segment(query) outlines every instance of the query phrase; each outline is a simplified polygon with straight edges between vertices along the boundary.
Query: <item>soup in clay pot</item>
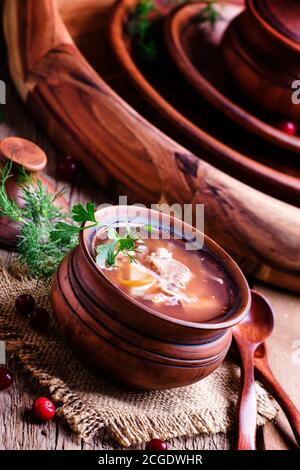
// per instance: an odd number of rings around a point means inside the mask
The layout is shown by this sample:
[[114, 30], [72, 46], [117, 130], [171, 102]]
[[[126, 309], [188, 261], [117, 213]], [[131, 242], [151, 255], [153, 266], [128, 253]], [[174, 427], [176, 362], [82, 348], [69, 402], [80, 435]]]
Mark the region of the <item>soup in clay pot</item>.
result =
[[[152, 228], [146, 239], [140, 233], [146, 234], [142, 227], [133, 227], [115, 226], [113, 227], [105, 227], [99, 230], [94, 241], [96, 261], [107, 279], [121, 290], [148, 307], [154, 310], [174, 318], [186, 320], [192, 322], [207, 322], [224, 318], [232, 306], [234, 297], [234, 288], [226, 271], [207, 249], [189, 250], [185, 239], [179, 239], [173, 234], [167, 233], [160, 229]], [[111, 264], [103, 257], [103, 253], [108, 253], [109, 247], [113, 250]], [[129, 240], [128, 249], [122, 250], [122, 246], [117, 241], [119, 237], [123, 240]], [[122, 237], [119, 232], [123, 232]]]
[[[79, 246], [62, 261], [52, 285], [52, 305], [63, 333], [83, 361], [96, 372], [126, 386], [144, 390], [166, 389], [188, 385], [206, 377], [222, 363], [230, 346], [232, 335], [232, 327], [246, 315], [250, 304], [250, 292], [242, 272], [226, 252], [200, 231], [186, 223], [167, 214], [138, 206], [110, 206], [99, 209], [95, 214], [97, 223], [79, 233]], [[198, 249], [191, 250], [191, 244]]]

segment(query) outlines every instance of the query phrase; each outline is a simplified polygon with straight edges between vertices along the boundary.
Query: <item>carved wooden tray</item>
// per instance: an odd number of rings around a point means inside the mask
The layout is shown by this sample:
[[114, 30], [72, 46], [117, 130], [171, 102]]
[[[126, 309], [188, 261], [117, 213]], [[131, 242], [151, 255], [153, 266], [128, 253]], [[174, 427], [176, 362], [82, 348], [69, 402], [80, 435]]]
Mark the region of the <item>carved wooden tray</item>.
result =
[[[57, 3], [53, 0], [6, 0], [4, 7], [4, 25], [11, 74], [20, 95], [46, 129], [50, 136], [64, 151], [80, 159], [93, 177], [102, 185], [111, 183], [110, 174], [139, 197], [140, 202], [156, 203], [162, 195], [169, 202], [205, 204], [205, 231], [231, 252], [246, 272], [273, 283], [299, 290], [300, 268], [300, 209], [270, 197], [246, 185], [215, 168], [170, 138], [147, 120], [119, 96], [95, 70], [81, 53], [74, 42], [73, 36], [82, 49], [93, 40], [89, 61], [95, 56], [102, 59], [110, 53], [102, 30], [106, 28], [112, 2], [101, 0], [61, 0]], [[114, 75], [108, 70], [106, 76], [114, 84]], [[95, 46], [95, 36], [99, 39]], [[237, 159], [237, 167], [242, 165]]]
[[220, 168], [250, 185], [280, 199], [284, 200], [298, 206], [300, 205], [300, 168], [297, 155], [266, 143], [265, 139], [256, 137], [235, 124], [218, 112], [199, 96], [185, 81], [165, 51], [160, 60], [149, 68], [137, 63], [134, 59], [134, 49], [131, 37], [127, 34], [126, 27], [129, 11], [135, 4], [137, 0], [123, 0], [117, 4], [113, 14], [111, 29], [111, 40], [117, 58], [122, 68], [141, 95], [168, 125], [167, 130], [171, 128], [177, 141], [180, 137], [182, 143], [197, 154]]
[[[245, 100], [232, 84], [225, 69], [220, 45], [224, 32], [231, 21], [244, 9], [240, 6], [233, 5], [228, 0], [219, 7], [220, 17], [214, 27], [200, 26], [198, 18], [205, 4], [204, 2], [182, 5], [179, 9], [174, 9], [165, 22], [166, 43], [170, 54], [180, 71], [186, 79], [204, 99], [208, 101], [226, 116], [252, 132], [278, 146], [300, 154], [300, 136], [289, 136], [273, 125], [276, 121], [273, 116], [262, 114]], [[297, 155], [291, 153], [290, 158], [298, 159]]]

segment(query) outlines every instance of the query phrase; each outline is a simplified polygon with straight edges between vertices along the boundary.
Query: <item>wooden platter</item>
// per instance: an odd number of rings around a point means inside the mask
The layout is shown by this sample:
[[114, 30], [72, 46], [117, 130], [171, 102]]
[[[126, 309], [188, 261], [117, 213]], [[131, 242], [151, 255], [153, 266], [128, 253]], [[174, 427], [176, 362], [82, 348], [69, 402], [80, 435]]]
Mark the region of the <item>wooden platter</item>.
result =
[[[270, 115], [260, 116], [258, 111], [252, 107], [237, 91], [230, 81], [225, 69], [220, 45], [225, 31], [229, 23], [243, 10], [242, 6], [233, 5], [230, 1], [219, 6], [220, 18], [214, 27], [201, 26], [198, 19], [205, 4], [204, 2], [182, 5], [179, 9], [174, 9], [168, 17], [165, 24], [166, 43], [171, 56], [180, 71], [186, 79], [202, 97], [232, 120], [259, 136], [278, 146], [300, 154], [300, 137], [288, 135], [277, 128], [270, 122]], [[296, 155], [291, 154], [289, 158], [297, 158]], [[278, 121], [286, 116], [281, 116]]]
[[135, 61], [132, 41], [126, 30], [129, 9], [135, 5], [136, 0], [124, 0], [117, 4], [113, 14], [110, 32], [112, 44], [117, 58], [122, 68], [141, 95], [159, 115], [160, 120], [166, 121], [168, 131], [172, 126], [173, 134], [177, 141], [180, 136], [184, 136], [181, 141], [189, 149], [225, 171], [245, 182], [269, 194], [298, 206], [300, 205], [300, 167], [296, 156], [290, 153], [266, 144], [265, 140], [257, 138], [232, 123], [208, 105], [206, 100], [201, 100], [198, 93], [192, 91], [188, 86], [168, 56], [166, 52], [157, 64], [151, 64], [150, 70], [143, 67]]
[[[102, 16], [106, 19], [113, 2], [60, 0], [58, 4], [53, 0], [7, 0], [4, 7], [4, 25], [11, 74], [20, 95], [52, 138], [64, 151], [81, 160], [92, 176], [102, 185], [111, 183], [108, 173], [139, 197], [140, 202], [155, 203], [162, 197], [170, 203], [205, 204], [205, 231], [234, 255], [245, 271], [267, 281], [299, 291], [300, 267], [300, 209], [270, 197], [244, 184], [215, 168], [180, 145], [151, 124], [115, 93], [78, 50], [68, 30], [82, 39], [87, 38], [89, 32], [97, 32], [97, 19]], [[103, 36], [99, 32], [99, 44], [92, 49], [105, 56], [107, 43], [103, 40], [103, 48], [99, 47]]]

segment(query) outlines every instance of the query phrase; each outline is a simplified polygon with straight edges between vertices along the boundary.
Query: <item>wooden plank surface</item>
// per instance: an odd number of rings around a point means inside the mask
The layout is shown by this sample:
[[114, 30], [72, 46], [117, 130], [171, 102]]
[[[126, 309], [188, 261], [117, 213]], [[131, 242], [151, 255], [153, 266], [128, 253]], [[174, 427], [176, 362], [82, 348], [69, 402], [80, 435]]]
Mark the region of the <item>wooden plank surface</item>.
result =
[[[69, 431], [60, 420], [41, 425], [32, 422], [29, 412], [33, 399], [41, 393], [35, 382], [31, 380], [13, 360], [9, 364], [15, 375], [14, 386], [8, 390], [0, 393], [0, 449], [108, 449], [114, 446], [106, 434], [99, 435], [92, 443], [85, 443]], [[257, 289], [265, 294], [274, 306], [277, 313], [276, 318], [276, 327], [270, 342], [270, 358], [272, 367], [278, 378], [299, 408], [300, 406], [300, 305], [300, 297], [261, 285], [256, 285]], [[2, 71], [0, 78], [5, 80], [7, 84], [7, 103], [5, 107], [6, 121], [0, 125], [0, 138], [10, 135], [16, 135], [26, 137], [38, 143], [46, 151], [49, 161], [47, 173], [54, 177], [55, 171], [55, 161], [61, 157], [60, 151], [53, 146], [42, 131], [32, 120], [27, 111], [21, 103], [9, 81], [7, 72]], [[294, 447], [295, 443], [288, 425], [281, 412], [276, 424], [270, 423], [263, 430], [265, 445], [265, 449], [290, 449]], [[93, 184], [86, 175], [82, 174], [80, 178], [80, 186], [68, 187], [67, 194], [70, 202], [92, 200], [98, 203], [102, 202], [106, 199], [101, 189]], [[206, 444], [201, 436], [187, 439], [177, 439], [172, 442], [172, 447], [178, 449], [203, 449]], [[230, 447], [230, 438], [223, 435], [215, 435], [208, 447], [222, 449]], [[2, 251], [1, 258], [8, 262], [11, 255]]]

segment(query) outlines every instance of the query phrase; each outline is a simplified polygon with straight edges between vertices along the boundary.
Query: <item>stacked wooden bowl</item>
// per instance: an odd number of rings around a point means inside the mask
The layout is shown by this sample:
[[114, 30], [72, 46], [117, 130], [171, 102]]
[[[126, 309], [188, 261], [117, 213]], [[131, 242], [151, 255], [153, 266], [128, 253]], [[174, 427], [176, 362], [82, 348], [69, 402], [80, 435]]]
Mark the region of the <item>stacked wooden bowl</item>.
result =
[[[114, 188], [114, 195], [127, 193], [140, 202], [153, 203], [162, 198], [170, 203], [205, 204], [205, 231], [229, 251], [248, 274], [280, 286], [300, 291], [300, 178], [298, 159], [300, 142], [299, 136], [289, 136], [279, 131], [273, 123], [246, 103], [242, 96], [236, 103], [237, 90], [229, 86], [230, 96], [207, 76], [201, 93], [190, 86], [167, 49], [157, 66], [143, 67], [134, 59], [132, 38], [126, 27], [129, 13], [135, 6], [135, 0], [126, 0], [116, 3], [112, 0], [6, 0], [4, 10], [4, 27], [11, 75], [22, 98], [56, 143], [67, 153], [79, 159], [90, 173], [102, 186]], [[226, 15], [219, 17], [224, 31], [230, 22], [243, 8], [242, 2], [224, 2]], [[116, 65], [111, 45], [122, 67], [122, 72]], [[227, 17], [228, 10], [232, 11], [232, 4], [236, 11], [235, 15]], [[219, 68], [214, 76], [223, 78]], [[199, 4], [198, 19], [204, 4]], [[115, 180], [121, 183], [122, 191], [115, 184]], [[246, 115], [239, 114], [241, 109], [247, 111]], [[217, 39], [218, 45], [223, 38], [219, 35]], [[222, 60], [212, 61], [220, 65]], [[221, 86], [229, 82], [225, 79]]]
[[[205, 377], [218, 367], [224, 359], [231, 344], [232, 328], [247, 314], [250, 303], [250, 293], [245, 279], [238, 267], [225, 251], [206, 236], [203, 249], [209, 250], [227, 272], [230, 277], [230, 296], [234, 299], [228, 312], [205, 323], [199, 323], [173, 318], [146, 306], [111, 283], [95, 262], [94, 243], [96, 229], [92, 228], [81, 232], [79, 247], [66, 258], [60, 266], [52, 287], [52, 302], [54, 311], [65, 336], [84, 361], [94, 369], [110, 378], [132, 388], [143, 389], [163, 389], [187, 385]], [[135, 223], [144, 223], [151, 218], [153, 211], [132, 206], [113, 206], [99, 210], [96, 214], [96, 219], [101, 222], [101, 226], [109, 225], [126, 221], [129, 225], [133, 219]], [[176, 220], [165, 214], [161, 214], [158, 221], [159, 227], [188, 227], [182, 221]]]
[[247, 0], [247, 9], [235, 18], [227, 30], [223, 42], [224, 56], [228, 70], [238, 88], [240, 88], [255, 106], [271, 113], [288, 118], [300, 123], [300, 106], [292, 102], [292, 85], [296, 80], [300, 80], [300, 3], [296, 0], [281, 1], [277, 0]]

